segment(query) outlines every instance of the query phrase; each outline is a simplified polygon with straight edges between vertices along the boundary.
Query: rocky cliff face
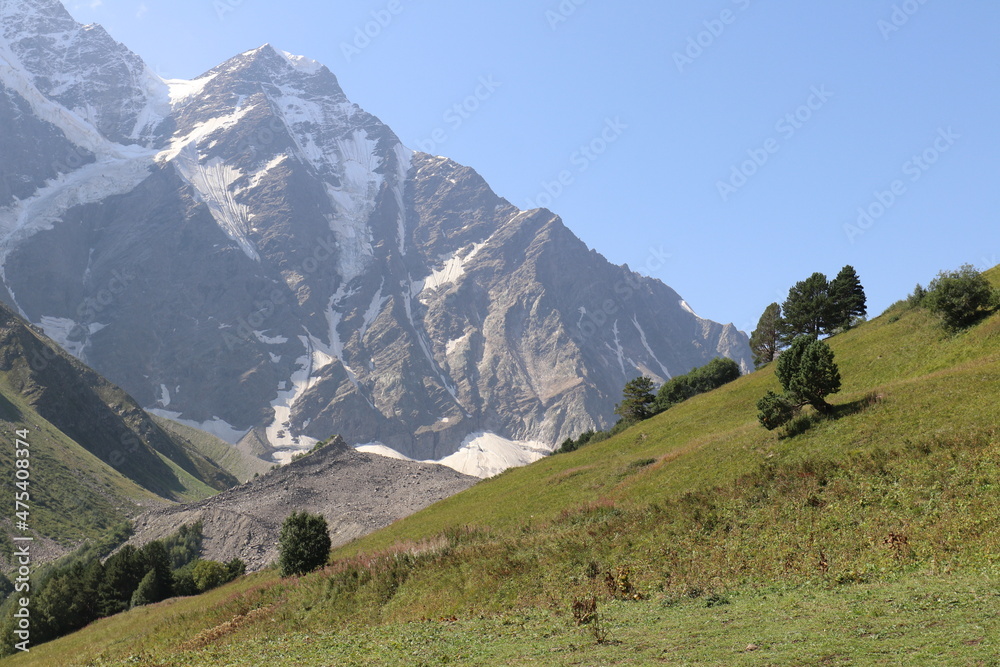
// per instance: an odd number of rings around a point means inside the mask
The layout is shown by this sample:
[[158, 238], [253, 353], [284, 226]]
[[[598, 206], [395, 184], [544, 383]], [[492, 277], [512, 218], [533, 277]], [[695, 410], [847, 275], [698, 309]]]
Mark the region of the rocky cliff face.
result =
[[0, 139], [0, 246], [4, 288], [0, 297], [150, 409], [268, 452], [281, 461], [335, 432], [355, 443], [382, 443], [416, 459], [435, 459], [489, 448], [499, 435], [528, 460], [562, 439], [610, 423], [624, 382], [643, 373], [662, 380], [725, 354], [749, 366], [747, 336], [733, 328], [698, 318], [668, 286], [610, 263], [587, 247], [549, 210], [521, 211], [494, 193], [476, 172], [450, 160], [407, 150], [389, 128], [348, 99], [327, 67], [267, 46], [240, 55], [192, 81], [162, 81], [98, 26], [79, 26], [55, 0], [0, 1], [0, 121], [8, 129]]

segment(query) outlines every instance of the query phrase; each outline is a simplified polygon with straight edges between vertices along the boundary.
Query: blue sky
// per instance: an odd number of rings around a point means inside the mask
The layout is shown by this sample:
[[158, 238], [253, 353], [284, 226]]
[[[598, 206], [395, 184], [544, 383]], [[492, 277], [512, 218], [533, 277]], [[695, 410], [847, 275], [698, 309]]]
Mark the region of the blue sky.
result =
[[662, 280], [679, 291], [700, 315], [751, 330], [767, 303], [783, 300], [790, 285], [818, 270], [832, 277], [844, 264], [854, 264], [866, 288], [872, 317], [941, 270], [971, 263], [983, 268], [1000, 263], [997, 104], [1000, 79], [1000, 4], [992, 0], [844, 0], [835, 3], [792, 0], [637, 0], [623, 4], [599, 0], [508, 0], [501, 2], [374, 0], [344, 2], [237, 0], [65, 0], [77, 20], [100, 23], [166, 78], [192, 78], [236, 54], [266, 43], [319, 60], [336, 73], [348, 97], [392, 126], [407, 146], [451, 157], [478, 170], [498, 193], [519, 206], [547, 205], [589, 245], [611, 260]]

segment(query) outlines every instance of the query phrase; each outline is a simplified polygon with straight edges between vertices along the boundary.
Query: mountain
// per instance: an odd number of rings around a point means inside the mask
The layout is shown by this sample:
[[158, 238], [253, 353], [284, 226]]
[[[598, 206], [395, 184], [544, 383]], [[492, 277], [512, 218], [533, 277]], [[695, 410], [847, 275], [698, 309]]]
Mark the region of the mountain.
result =
[[609, 425], [624, 382], [643, 373], [662, 381], [725, 354], [749, 368], [748, 338], [734, 327], [701, 319], [667, 285], [611, 263], [587, 247], [549, 210], [521, 211], [493, 192], [476, 171], [447, 159], [406, 149], [390, 128], [346, 98], [334, 74], [320, 64], [266, 45], [233, 58], [192, 81], [162, 80], [99, 26], [80, 26], [56, 0], [0, 0], [0, 120], [7, 129], [0, 139], [0, 298], [155, 413], [210, 432], [246, 450], [282, 461], [337, 432], [353, 443], [387, 446], [413, 459], [442, 459], [456, 454], [470, 473], [536, 459], [564, 438]]
[[[29, 457], [30, 533], [44, 546], [37, 555], [44, 558], [64, 553], [86, 538], [93, 538], [150, 507], [202, 499], [238, 483], [236, 478], [185, 440], [159, 427], [135, 401], [36, 331], [0, 303], [0, 420], [11, 445], [0, 450], [0, 464], [14, 471], [13, 439], [18, 431], [27, 431]], [[10, 534], [24, 534], [5, 521], [0, 536], [0, 550], [9, 557]], [[15, 477], [11, 474], [0, 486], [0, 496], [14, 506]]]
[[[272, 569], [195, 598], [128, 612], [46, 645], [34, 647], [25, 664], [245, 664], [607, 664], [774, 665], [869, 664], [970, 665], [995, 663], [997, 556], [1000, 537], [996, 498], [1000, 480], [1000, 433], [995, 416], [1000, 410], [1000, 312], [956, 336], [911, 298], [864, 324], [828, 339], [844, 382], [828, 416], [808, 409], [787, 433], [762, 429], [755, 404], [766, 391], [779, 389], [773, 364], [706, 394], [699, 395], [606, 440], [505, 473], [334, 551], [329, 566], [305, 577], [282, 578]], [[988, 275], [1000, 287], [999, 266]]]

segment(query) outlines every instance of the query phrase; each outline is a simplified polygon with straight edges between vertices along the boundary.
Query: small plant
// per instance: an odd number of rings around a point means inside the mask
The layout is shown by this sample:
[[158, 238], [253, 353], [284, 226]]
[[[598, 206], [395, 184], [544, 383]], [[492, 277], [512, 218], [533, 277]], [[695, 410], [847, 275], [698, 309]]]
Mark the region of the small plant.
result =
[[588, 597], [574, 600], [572, 607], [573, 618], [578, 626], [589, 624], [597, 620], [597, 600], [593, 595]]
[[902, 560], [909, 551], [909, 540], [906, 534], [890, 532], [883, 542], [892, 552], [895, 559], [898, 561]]
[[597, 644], [604, 644], [608, 643], [608, 630], [602, 621], [598, 612], [598, 605], [596, 597], [590, 596], [574, 600], [572, 607], [572, 613], [577, 626], [587, 626], [589, 632]]
[[630, 580], [630, 568], [621, 566], [617, 568], [615, 573], [608, 571], [605, 576], [605, 583], [611, 597], [624, 600], [638, 600], [642, 599], [642, 595], [635, 588]]
[[717, 593], [713, 593], [713, 594], [707, 597], [705, 602], [707, 608], [711, 608], [719, 606], [729, 605], [730, 603], [729, 599], [722, 595]]

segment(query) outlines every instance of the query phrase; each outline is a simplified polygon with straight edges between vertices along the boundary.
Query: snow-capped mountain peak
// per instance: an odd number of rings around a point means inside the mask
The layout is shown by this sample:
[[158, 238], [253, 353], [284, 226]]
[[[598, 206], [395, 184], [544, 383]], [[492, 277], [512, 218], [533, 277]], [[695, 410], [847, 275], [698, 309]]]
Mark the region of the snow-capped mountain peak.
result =
[[611, 264], [587, 248], [551, 211], [521, 211], [493, 192], [474, 169], [406, 149], [390, 128], [347, 98], [335, 75], [322, 64], [266, 45], [238, 55], [192, 80], [162, 80], [98, 26], [79, 26], [54, 1], [0, 2], [0, 125], [10, 129], [9, 156], [0, 161], [0, 297], [152, 410], [205, 428], [279, 461], [337, 432], [354, 443], [379, 443], [414, 459], [449, 459], [485, 471], [540, 455], [539, 450], [593, 427], [608, 426], [623, 383], [642, 372], [663, 380], [722, 354], [749, 363], [746, 335], [696, 316], [670, 287]]

